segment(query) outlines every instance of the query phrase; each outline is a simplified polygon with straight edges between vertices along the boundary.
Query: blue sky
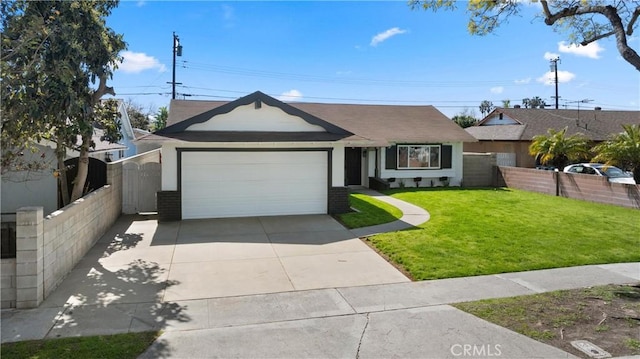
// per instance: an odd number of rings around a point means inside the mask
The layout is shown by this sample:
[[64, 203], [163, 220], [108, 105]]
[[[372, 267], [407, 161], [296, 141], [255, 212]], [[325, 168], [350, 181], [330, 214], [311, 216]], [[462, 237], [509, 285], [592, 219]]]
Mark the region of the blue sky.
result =
[[[168, 106], [171, 96], [172, 54], [172, 32], [178, 34], [184, 55], [177, 58], [176, 75], [178, 98], [201, 100], [232, 100], [258, 90], [287, 101], [380, 104], [431, 104], [450, 117], [468, 109], [480, 117], [478, 106], [482, 100], [490, 100], [497, 106], [509, 98], [511, 105], [520, 104], [523, 98], [539, 96], [549, 104], [554, 104], [554, 85], [548, 81], [549, 59], [558, 56], [560, 107], [640, 110], [640, 74], [619, 56], [613, 39], [604, 39], [587, 47], [570, 47], [563, 35], [556, 33], [533, 15], [538, 5], [527, 6], [521, 17], [514, 17], [494, 34], [482, 37], [469, 35], [466, 29], [467, 17], [462, 9], [456, 12], [411, 10], [404, 1], [382, 2], [306, 2], [123, 1], [107, 20], [107, 25], [124, 36], [129, 48], [122, 54], [125, 59], [111, 81], [119, 98], [129, 98], [147, 108]], [[640, 52], [640, 38], [635, 35], [629, 43]], [[585, 99], [592, 100], [587, 103], [576, 102]]]

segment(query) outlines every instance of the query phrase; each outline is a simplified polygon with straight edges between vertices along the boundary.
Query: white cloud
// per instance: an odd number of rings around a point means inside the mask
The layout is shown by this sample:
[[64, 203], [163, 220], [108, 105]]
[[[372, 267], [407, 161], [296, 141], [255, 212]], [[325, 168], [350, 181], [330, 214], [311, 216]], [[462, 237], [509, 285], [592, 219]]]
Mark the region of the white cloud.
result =
[[529, 84], [531, 80], [531, 77], [527, 77], [529, 78], [519, 79], [517, 79], [513, 82], [516, 84]]
[[547, 60], [552, 60], [558, 58], [559, 56], [558, 54], [549, 52], [545, 52], [544, 56], [542, 57]]
[[146, 5], [146, 1], [144, 0], [139, 0], [138, 2], [137, 0], [136, 6], [138, 7], [142, 7]]
[[492, 87], [490, 90], [491, 93], [495, 94], [499, 94], [503, 92], [504, 91], [504, 87], [500, 86], [496, 86], [498, 87]]
[[278, 98], [279, 100], [284, 102], [299, 101], [301, 100], [303, 96], [301, 92], [295, 89], [292, 89], [281, 94]]
[[223, 12], [223, 16], [225, 20], [230, 20], [234, 18], [234, 8], [228, 5], [224, 4], [222, 6]]
[[[546, 85], [555, 85], [555, 72], [549, 71], [535, 80]], [[558, 70], [558, 83], [565, 83], [569, 82], [574, 79], [576, 75], [568, 71], [564, 71]]]
[[138, 53], [130, 51], [125, 51], [121, 53], [123, 60], [119, 65], [118, 70], [128, 73], [139, 73], [146, 70], [150, 70], [155, 69], [159, 72], [167, 71], [165, 65], [161, 64], [155, 57], [149, 56], [144, 53]]
[[374, 46], [374, 47], [392, 37], [396, 35], [403, 34], [407, 32], [407, 30], [403, 30], [397, 27], [394, 27], [389, 29], [374, 36], [373, 37], [370, 43], [370, 46]]
[[599, 53], [605, 50], [596, 42], [592, 42], [585, 46], [574, 44], [568, 44], [564, 41], [558, 42], [558, 50], [563, 53], [568, 53], [573, 54], [579, 56], [586, 57], [594, 59], [599, 59], [600, 57]]

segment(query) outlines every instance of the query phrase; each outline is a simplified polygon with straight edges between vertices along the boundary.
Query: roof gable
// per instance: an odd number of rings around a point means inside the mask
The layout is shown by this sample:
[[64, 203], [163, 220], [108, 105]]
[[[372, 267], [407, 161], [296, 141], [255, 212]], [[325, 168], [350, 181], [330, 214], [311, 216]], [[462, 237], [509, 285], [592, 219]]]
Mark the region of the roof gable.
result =
[[[580, 133], [595, 141], [605, 141], [610, 135], [622, 132], [622, 124], [640, 124], [640, 111], [612, 111], [604, 110], [542, 109], [510, 108], [497, 108], [474, 127], [484, 127], [484, 129], [467, 128], [467, 131], [482, 140], [486, 139], [519, 140], [532, 140], [535, 135], [545, 135], [549, 129], [561, 130], [566, 127], [568, 135]], [[499, 121], [494, 119], [502, 113], [504, 118], [510, 118], [519, 124], [505, 123], [506, 127], [499, 126]]]
[[[387, 146], [398, 143], [438, 143], [477, 142], [475, 138], [469, 134], [434, 107], [429, 105], [383, 105], [294, 102], [288, 105], [258, 92], [232, 102], [191, 100], [171, 100], [168, 124], [175, 133], [160, 131], [143, 138], [149, 141], [164, 141], [172, 139], [183, 139], [189, 141], [201, 141], [208, 138], [208, 141], [221, 142], [226, 139], [233, 143], [244, 138], [246, 142], [258, 141], [266, 139], [281, 140], [290, 139], [294, 141], [305, 137], [311, 140], [339, 140], [347, 145], [364, 146]], [[194, 125], [211, 119], [214, 114], [226, 113], [247, 105], [247, 110], [254, 111], [250, 106], [255, 106], [255, 98], [262, 98], [262, 108], [267, 106], [276, 107], [290, 115], [300, 114], [307, 122], [325, 129], [335, 128], [346, 134], [334, 134], [327, 132], [269, 132], [259, 131], [252, 133], [245, 131], [190, 131], [186, 129]]]
[[194, 131], [233, 132], [323, 132], [332, 134], [348, 136], [353, 134], [346, 130], [292, 106], [282, 102], [261, 92], [257, 91], [249, 95], [219, 106], [155, 132], [158, 135], [168, 135]]
[[121, 132], [126, 138], [131, 139], [135, 138], [135, 136], [131, 123], [130, 119], [127, 112], [125, 104], [122, 100], [118, 100], [118, 111], [120, 115], [121, 128]]
[[506, 125], [522, 125], [522, 123], [516, 119], [510, 117], [509, 114], [502, 112], [498, 109], [493, 111], [478, 123], [477, 126], [483, 126]]
[[245, 131], [249, 130], [254, 131], [277, 132], [328, 132], [321, 126], [310, 123], [299, 117], [288, 114], [278, 107], [270, 106], [266, 104], [257, 105], [254, 103], [251, 104], [238, 106], [229, 112], [215, 115], [208, 120], [198, 123], [193, 124], [185, 129], [185, 131]]

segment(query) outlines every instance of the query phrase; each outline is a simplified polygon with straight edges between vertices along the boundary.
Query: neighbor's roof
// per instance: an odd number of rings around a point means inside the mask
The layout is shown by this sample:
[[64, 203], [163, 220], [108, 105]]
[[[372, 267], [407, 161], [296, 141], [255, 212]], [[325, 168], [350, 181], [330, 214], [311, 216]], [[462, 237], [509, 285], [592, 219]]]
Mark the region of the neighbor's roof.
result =
[[[286, 104], [354, 134], [341, 140], [356, 142], [365, 139], [378, 145], [385, 145], [391, 143], [413, 143], [460, 142], [477, 142], [474, 138], [434, 107], [429, 105], [419, 106], [389, 105], [337, 104], [292, 102]], [[197, 116], [213, 109], [227, 104], [229, 102], [213, 101], [171, 100], [167, 127]]]
[[527, 125], [496, 125], [494, 126], [475, 126], [467, 127], [465, 130], [474, 137], [479, 140], [521, 140], [522, 135]]
[[[548, 109], [504, 108], [497, 108], [475, 126], [469, 127], [465, 130], [479, 140], [531, 140], [534, 136], [547, 134], [548, 129], [560, 130], [567, 127], [567, 135], [582, 133], [592, 140], [597, 141], [606, 140], [609, 136], [623, 131], [622, 124], [640, 124], [640, 111], [610, 111], [606, 110]], [[518, 122], [520, 125], [484, 125], [491, 119], [501, 113]]]

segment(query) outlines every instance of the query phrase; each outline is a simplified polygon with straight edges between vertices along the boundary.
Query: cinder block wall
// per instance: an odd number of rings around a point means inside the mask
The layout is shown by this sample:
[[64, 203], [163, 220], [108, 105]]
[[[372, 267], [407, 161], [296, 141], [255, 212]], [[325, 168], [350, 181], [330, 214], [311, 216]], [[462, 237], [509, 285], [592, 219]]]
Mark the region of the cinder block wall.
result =
[[16, 308], [29, 308], [36, 307], [55, 289], [102, 235], [113, 225], [121, 213], [122, 201], [122, 163], [110, 163], [107, 168], [107, 185], [62, 208], [43, 218], [42, 207], [19, 208], [17, 228], [16, 284]]
[[496, 167], [496, 153], [469, 153], [465, 152], [463, 155], [463, 175], [462, 186], [467, 187], [490, 187], [495, 185]]
[[2, 309], [11, 308], [16, 308], [16, 258], [5, 258], [1, 259], [0, 270], [0, 284], [1, 306]]

